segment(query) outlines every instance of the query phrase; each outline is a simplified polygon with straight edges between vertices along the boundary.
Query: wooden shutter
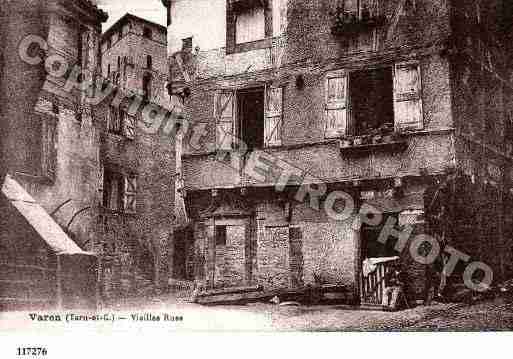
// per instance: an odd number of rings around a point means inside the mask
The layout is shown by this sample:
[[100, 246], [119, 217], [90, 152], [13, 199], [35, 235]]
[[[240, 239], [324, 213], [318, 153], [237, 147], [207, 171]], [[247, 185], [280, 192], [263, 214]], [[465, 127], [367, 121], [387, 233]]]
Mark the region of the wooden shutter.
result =
[[400, 63], [395, 65], [394, 78], [394, 100], [395, 126], [396, 130], [405, 129], [423, 129], [423, 117], [421, 91], [421, 75], [418, 63]]
[[266, 147], [279, 146], [283, 143], [281, 140], [283, 112], [283, 87], [266, 87], [265, 121], [264, 130], [264, 141]]
[[52, 119], [44, 119], [42, 122], [42, 166], [42, 172], [43, 176], [49, 179], [54, 180], [55, 176], [57, 161], [57, 122]]
[[136, 204], [137, 184], [137, 178], [134, 176], [124, 176], [124, 190], [123, 197], [124, 211], [127, 213], [136, 213], [137, 208]]
[[348, 77], [346, 71], [338, 71], [327, 74], [325, 88], [326, 95], [325, 120], [325, 138], [334, 138], [342, 136], [347, 133], [348, 125]]
[[136, 118], [135, 116], [131, 116], [126, 113], [123, 112], [123, 117], [122, 121], [123, 127], [124, 136], [128, 139], [133, 140], [135, 139], [136, 129]]
[[221, 91], [216, 94], [215, 106], [216, 128], [216, 149], [229, 151], [232, 150], [232, 145], [234, 134], [235, 102], [235, 93], [232, 91]]

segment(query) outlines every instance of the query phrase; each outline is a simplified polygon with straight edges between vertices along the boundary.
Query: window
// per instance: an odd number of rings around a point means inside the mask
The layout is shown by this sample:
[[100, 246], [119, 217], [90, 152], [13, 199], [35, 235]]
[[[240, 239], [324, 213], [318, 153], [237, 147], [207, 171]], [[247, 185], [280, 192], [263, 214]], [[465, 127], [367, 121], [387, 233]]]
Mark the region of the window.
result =
[[227, 242], [227, 226], [223, 225], [224, 226], [216, 226], [215, 229], [215, 236], [216, 246], [226, 246]]
[[80, 29], [77, 38], [77, 45], [76, 43], [77, 49], [77, 65], [80, 67], [84, 66], [83, 65], [84, 40], [83, 38], [84, 34]]
[[109, 132], [116, 134], [125, 136], [128, 139], [134, 139], [136, 131], [136, 118], [130, 115], [120, 108], [116, 108], [115, 106], [111, 106], [109, 113], [109, 119], [108, 124]]
[[147, 69], [152, 69], [152, 57], [151, 55], [147, 55], [146, 58], [146, 65]]
[[137, 179], [135, 175], [125, 175], [105, 168], [103, 176], [103, 206], [113, 211], [128, 213], [136, 213]]
[[423, 123], [420, 69], [418, 63], [398, 63], [392, 68], [384, 68], [361, 71], [347, 72], [342, 70], [329, 73], [326, 77], [325, 93], [326, 98], [325, 111], [325, 138], [336, 138], [346, 135], [367, 135], [395, 127], [396, 130], [415, 129], [422, 129]]
[[215, 113], [217, 130], [216, 131], [216, 146], [217, 150], [223, 150], [227, 151], [232, 150], [232, 146], [235, 138], [239, 138], [245, 145], [249, 151], [259, 148], [277, 146], [281, 145], [282, 128], [283, 88], [268, 86], [265, 88], [258, 88], [235, 91], [221, 91], [217, 93], [216, 98]]
[[376, 16], [379, 8], [379, 4], [377, 0], [344, 0], [343, 4], [344, 8], [343, 7], [344, 12], [356, 19], [367, 19], [371, 17]]
[[144, 27], [143, 30], [143, 37], [150, 39], [152, 39], [152, 30], [150, 28], [146, 27]]
[[[227, 2], [226, 23], [227, 23], [226, 32], [226, 43], [227, 53], [239, 52], [271, 47], [273, 41], [263, 41], [272, 39], [273, 33], [273, 29], [274, 23], [281, 28], [282, 24], [278, 21], [273, 22], [273, 17], [277, 17], [281, 16], [281, 6], [274, 6], [267, 1], [257, 0], [238, 0]], [[281, 29], [276, 29], [276, 34], [279, 34]], [[276, 14], [272, 15], [275, 10]]]
[[110, 78], [111, 70], [111, 66], [112, 65], [108, 64], [107, 71], [107, 77]]
[[188, 52], [192, 51], [193, 43], [193, 37], [189, 37], [182, 40], [182, 51], [187, 52]]
[[150, 73], [145, 73], [143, 77], [143, 82], [142, 86], [143, 90], [143, 96], [144, 100], [149, 101], [149, 100], [151, 97], [151, 92], [152, 78]]
[[121, 58], [119, 55], [117, 58], [117, 71], [120, 71], [121, 67]]
[[265, 16], [263, 7], [259, 6], [244, 10], [236, 15], [236, 42], [237, 44], [260, 40], [265, 38]]
[[56, 168], [57, 164], [57, 121], [54, 119], [48, 118], [42, 121], [42, 141], [41, 160], [42, 176], [47, 178], [51, 180], [55, 179]]
[[351, 110], [353, 117], [354, 129], [355, 135], [364, 135], [371, 134], [381, 128], [393, 128], [394, 119], [393, 100], [393, 79], [392, 68], [384, 68], [365, 71], [357, 71], [350, 74], [350, 87]]
[[121, 134], [121, 118], [119, 108], [112, 106], [110, 106], [109, 113], [109, 117], [108, 126], [109, 132], [117, 134]]

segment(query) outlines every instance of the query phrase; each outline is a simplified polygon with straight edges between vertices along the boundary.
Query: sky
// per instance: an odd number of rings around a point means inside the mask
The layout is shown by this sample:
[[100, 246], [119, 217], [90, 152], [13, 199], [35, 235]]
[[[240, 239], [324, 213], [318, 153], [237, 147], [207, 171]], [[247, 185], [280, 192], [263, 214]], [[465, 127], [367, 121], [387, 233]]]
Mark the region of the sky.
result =
[[97, 0], [98, 6], [109, 14], [108, 22], [103, 24], [103, 32], [104, 32], [127, 12], [150, 21], [166, 26], [166, 15], [165, 8], [162, 4], [161, 0]]

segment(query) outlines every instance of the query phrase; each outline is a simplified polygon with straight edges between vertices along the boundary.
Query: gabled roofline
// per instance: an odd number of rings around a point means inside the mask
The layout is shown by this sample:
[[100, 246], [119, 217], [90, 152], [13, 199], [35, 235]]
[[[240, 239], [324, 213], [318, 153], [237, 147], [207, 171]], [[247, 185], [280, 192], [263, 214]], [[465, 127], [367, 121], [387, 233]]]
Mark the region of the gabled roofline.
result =
[[101, 39], [102, 44], [106, 39], [110, 37], [110, 35], [118, 30], [123, 24], [129, 20], [133, 20], [142, 23], [158, 28], [162, 33], [167, 33], [167, 28], [164, 26], [150, 21], [129, 13], [126, 13], [108, 29], [106, 30]]

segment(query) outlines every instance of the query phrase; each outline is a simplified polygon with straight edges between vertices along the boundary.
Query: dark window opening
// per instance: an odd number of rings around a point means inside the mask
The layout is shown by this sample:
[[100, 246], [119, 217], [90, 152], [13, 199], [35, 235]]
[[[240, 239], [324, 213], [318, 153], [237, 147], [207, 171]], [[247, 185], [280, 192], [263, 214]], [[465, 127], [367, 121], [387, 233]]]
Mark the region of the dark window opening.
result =
[[103, 196], [103, 205], [104, 207], [113, 211], [121, 211], [123, 204], [123, 176], [120, 174], [109, 170], [105, 170], [104, 173]]
[[77, 41], [77, 62], [78, 66], [82, 67], [83, 63], [83, 33], [80, 31], [79, 30]]
[[216, 226], [215, 234], [216, 246], [226, 246], [227, 242], [227, 227], [225, 226]]
[[362, 261], [368, 258], [392, 257], [400, 255], [394, 248], [398, 239], [390, 236], [389, 237], [385, 244], [378, 241], [380, 234], [385, 224], [389, 218], [393, 218], [396, 224], [395, 227], [398, 228], [398, 218], [397, 214], [383, 214], [383, 220], [378, 226], [372, 226], [365, 224], [362, 227], [361, 234], [362, 252], [361, 259]]
[[111, 71], [111, 66], [112, 65], [108, 64], [107, 73], [107, 77], [111, 78], [110, 77]]
[[187, 52], [188, 52], [192, 51], [193, 43], [193, 38], [191, 37], [189, 37], [182, 40], [182, 51]]
[[152, 38], [152, 30], [150, 28], [146, 27], [144, 27], [143, 30], [143, 37], [150, 39]]
[[264, 89], [257, 89], [238, 93], [238, 111], [241, 140], [246, 144], [249, 151], [255, 149], [264, 147], [264, 133], [265, 129], [264, 112]]
[[146, 60], [146, 65], [147, 69], [152, 69], [152, 57], [151, 55], [147, 55]]
[[382, 128], [393, 128], [394, 119], [393, 96], [393, 76], [391, 68], [386, 68], [363, 71], [359, 71], [351, 73], [350, 78], [350, 90], [351, 108], [355, 126], [356, 135], [363, 135], [370, 134]]
[[150, 99], [151, 95], [151, 84], [152, 80], [151, 78], [151, 74], [147, 73], [143, 76], [143, 99], [147, 101]]
[[120, 71], [121, 65], [121, 58], [119, 55], [117, 58], [117, 71]]

